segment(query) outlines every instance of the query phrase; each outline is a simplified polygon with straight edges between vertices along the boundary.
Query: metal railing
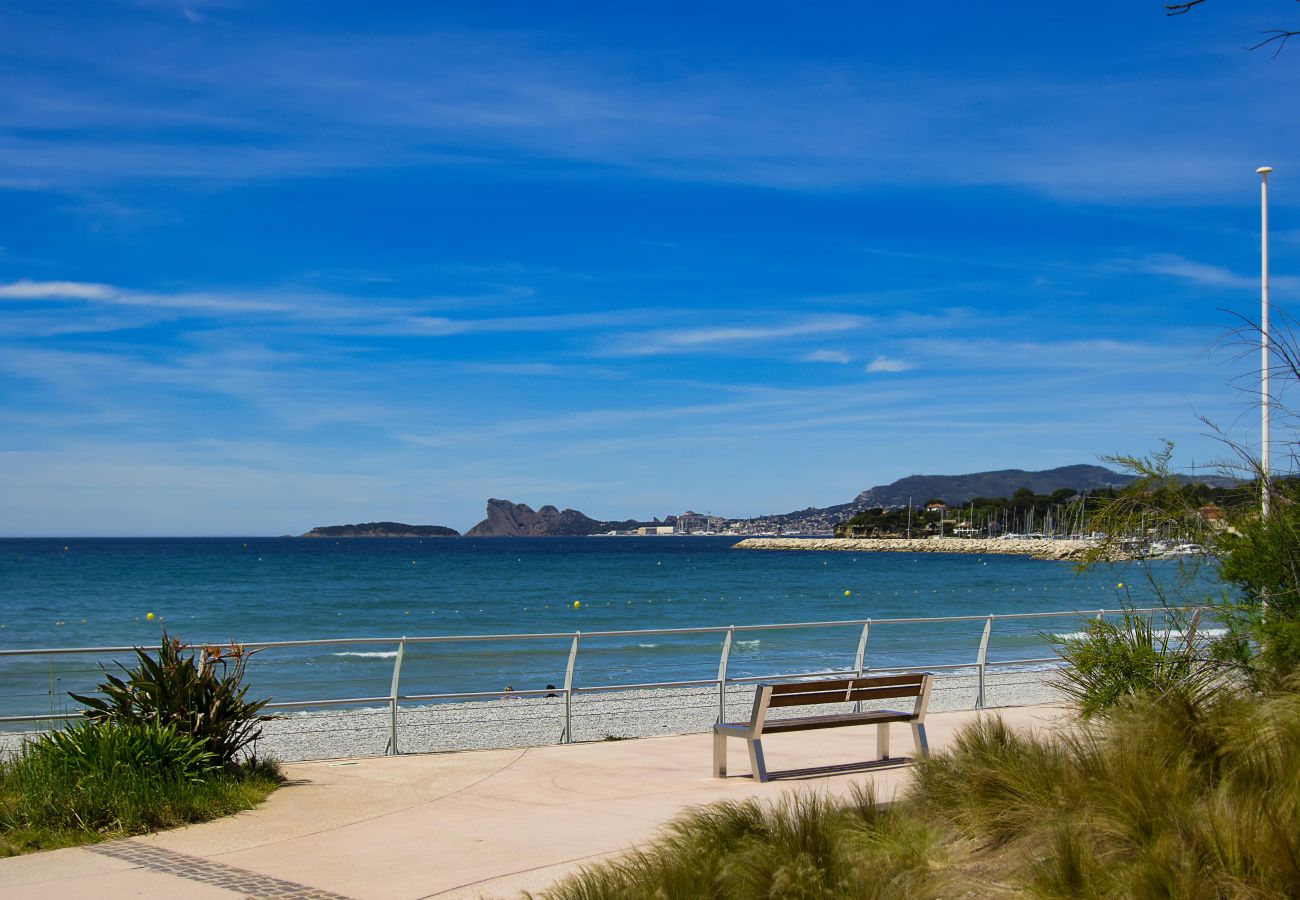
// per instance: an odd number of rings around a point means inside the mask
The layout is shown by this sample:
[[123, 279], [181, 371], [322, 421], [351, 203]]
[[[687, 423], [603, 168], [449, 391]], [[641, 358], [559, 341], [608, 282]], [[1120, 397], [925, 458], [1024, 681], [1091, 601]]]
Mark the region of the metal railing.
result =
[[[1086, 620], [1124, 614], [1124, 609], [1098, 609], [966, 616], [849, 619], [832, 621], [580, 632], [335, 638], [291, 641], [245, 642], [246, 649], [284, 653], [320, 647], [392, 647], [393, 661], [387, 693], [310, 699], [276, 697], [264, 707], [269, 710], [309, 710], [336, 707], [382, 706], [388, 713], [388, 754], [399, 754], [398, 719], [402, 704], [475, 701], [488, 698], [550, 696], [563, 698], [563, 724], [557, 741], [566, 743], [574, 741], [574, 698], [580, 695], [648, 689], [715, 687], [717, 692], [717, 721], [726, 720], [728, 688], [761, 682], [804, 678], [861, 676], [873, 671], [906, 672], [913, 671], [974, 672], [976, 709], [985, 708], [987, 679], [991, 668], [1047, 666], [1063, 662], [1058, 655], [990, 659], [990, 646], [998, 623], [1067, 619]], [[569, 642], [562, 686], [517, 690], [469, 690], [418, 692], [402, 692], [403, 665], [411, 648], [469, 644], [508, 645], [534, 641]], [[717, 635], [721, 641], [715, 677], [578, 684], [576, 676], [583, 642], [601, 639]], [[763, 632], [804, 632], [817, 629], [852, 630], [858, 635], [851, 666], [808, 670], [732, 674], [733, 652], [741, 636]], [[923, 632], [966, 623], [983, 625], [971, 657], [957, 659], [954, 647], [938, 645], [948, 662], [921, 659], [928, 649], [921, 640], [903, 645], [910, 661], [886, 660], [875, 666], [869, 653], [873, 636], [906, 626], [924, 626]], [[106, 658], [135, 652], [133, 647], [0, 649], [0, 668], [8, 661], [25, 658], [53, 658], [73, 655]], [[79, 718], [80, 712], [0, 715], [0, 724], [43, 723]], [[1035, 638], [1048, 647], [1052, 646], [1042, 633], [1023, 629], [1006, 637]], [[1161, 607], [1127, 611], [1145, 615], [1168, 614], [1172, 611]]]

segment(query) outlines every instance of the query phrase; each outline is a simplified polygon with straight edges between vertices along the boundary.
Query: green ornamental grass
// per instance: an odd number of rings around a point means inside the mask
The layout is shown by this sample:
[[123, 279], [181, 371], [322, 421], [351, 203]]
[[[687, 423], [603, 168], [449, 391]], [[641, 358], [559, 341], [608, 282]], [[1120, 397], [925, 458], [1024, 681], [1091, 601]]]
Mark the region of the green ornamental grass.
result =
[[938, 884], [931, 870], [933, 833], [910, 816], [878, 804], [869, 787], [859, 787], [847, 801], [814, 794], [794, 794], [774, 806], [754, 800], [713, 804], [690, 812], [668, 824], [661, 838], [643, 851], [588, 868], [544, 893], [545, 900], [660, 900], [711, 898], [726, 900], [853, 898], [908, 898], [934, 895]]
[[0, 856], [141, 833], [214, 818], [256, 806], [282, 781], [275, 763], [249, 762], [233, 769], [223, 768], [201, 742], [161, 723], [125, 724], [85, 721], [66, 731], [49, 733], [28, 744], [17, 758], [0, 764]]

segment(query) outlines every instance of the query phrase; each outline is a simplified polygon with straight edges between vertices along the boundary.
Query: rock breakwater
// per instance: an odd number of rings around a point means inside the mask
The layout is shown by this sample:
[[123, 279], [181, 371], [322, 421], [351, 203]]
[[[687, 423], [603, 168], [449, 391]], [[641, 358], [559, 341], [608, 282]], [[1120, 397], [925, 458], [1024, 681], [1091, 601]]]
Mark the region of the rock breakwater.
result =
[[735, 549], [801, 551], [952, 553], [987, 555], [1027, 555], [1038, 559], [1068, 561], [1079, 561], [1090, 546], [1089, 542], [1078, 540], [947, 538], [929, 537], [912, 539], [868, 538], [834, 538], [816, 539], [788, 538], [748, 538], [736, 544]]

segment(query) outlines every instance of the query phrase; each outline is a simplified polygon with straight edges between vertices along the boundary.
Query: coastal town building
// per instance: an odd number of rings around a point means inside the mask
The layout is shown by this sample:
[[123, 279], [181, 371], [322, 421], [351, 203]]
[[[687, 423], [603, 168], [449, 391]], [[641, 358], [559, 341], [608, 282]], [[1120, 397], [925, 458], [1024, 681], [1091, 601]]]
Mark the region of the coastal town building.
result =
[[675, 524], [676, 534], [694, 534], [704, 532], [718, 532], [724, 530], [728, 520], [721, 516], [703, 515], [689, 511], [676, 517]]

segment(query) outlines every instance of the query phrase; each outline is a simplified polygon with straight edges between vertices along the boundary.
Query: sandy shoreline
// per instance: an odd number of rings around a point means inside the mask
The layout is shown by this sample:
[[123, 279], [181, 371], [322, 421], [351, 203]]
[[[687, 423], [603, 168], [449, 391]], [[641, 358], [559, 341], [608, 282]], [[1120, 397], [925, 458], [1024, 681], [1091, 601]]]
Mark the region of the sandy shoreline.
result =
[[1088, 542], [1079, 540], [956, 538], [949, 537], [908, 538], [747, 538], [734, 545], [734, 549], [863, 552], [897, 552], [952, 553], [987, 555], [1025, 555], [1047, 560], [1078, 561], [1091, 546]]
[[[402, 753], [436, 752], [550, 745], [561, 742], [565, 724], [565, 706], [563, 698], [521, 697], [517, 699], [401, 705], [398, 716], [398, 747]], [[716, 687], [670, 688], [576, 694], [572, 704], [573, 740], [586, 741], [707, 732], [717, 719], [719, 705]], [[387, 709], [366, 708], [323, 712], [279, 711], [266, 723], [256, 752], [289, 761], [384, 755], [390, 738], [390, 717]], [[986, 708], [1062, 702], [1062, 696], [1047, 684], [1051, 671], [990, 671], [986, 677]], [[958, 674], [938, 675], [931, 700], [930, 711], [967, 710], [975, 707], [977, 680], [971, 669]], [[752, 702], [753, 686], [728, 686], [727, 719], [746, 719]], [[0, 733], [0, 754], [12, 753], [21, 745], [22, 732]]]

